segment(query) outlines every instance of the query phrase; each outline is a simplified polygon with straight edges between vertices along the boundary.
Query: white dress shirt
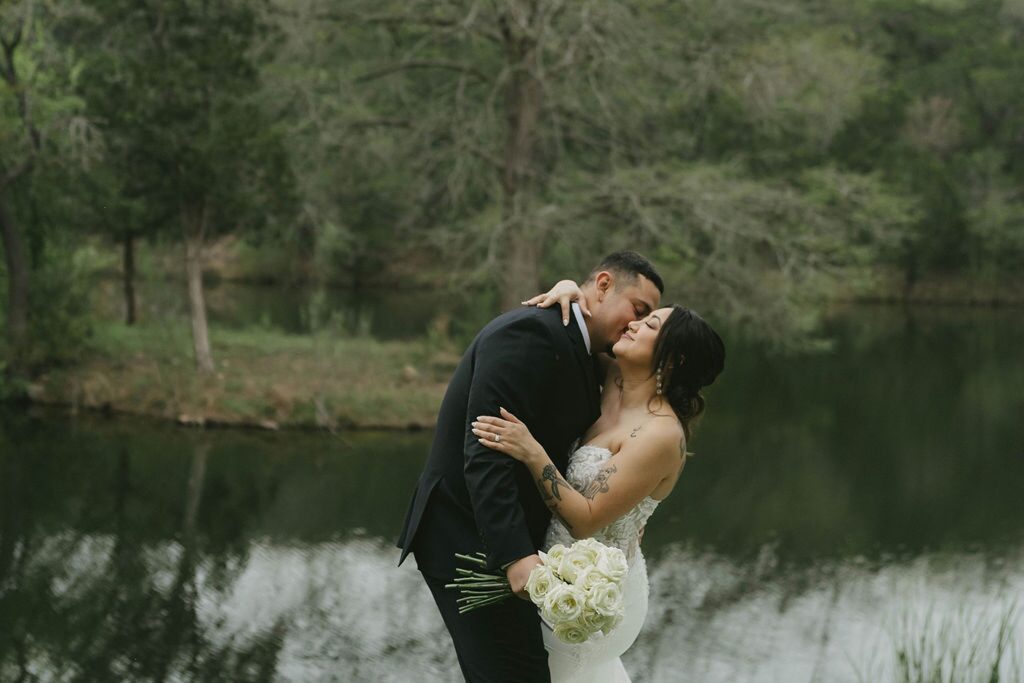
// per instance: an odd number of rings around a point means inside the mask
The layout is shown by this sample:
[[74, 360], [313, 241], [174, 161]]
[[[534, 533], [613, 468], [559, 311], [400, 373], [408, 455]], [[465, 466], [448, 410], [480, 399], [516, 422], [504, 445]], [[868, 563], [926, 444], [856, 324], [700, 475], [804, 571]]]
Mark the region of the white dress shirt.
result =
[[577, 302], [572, 302], [571, 307], [580, 328], [588, 354], [592, 354], [590, 337], [581, 308]]

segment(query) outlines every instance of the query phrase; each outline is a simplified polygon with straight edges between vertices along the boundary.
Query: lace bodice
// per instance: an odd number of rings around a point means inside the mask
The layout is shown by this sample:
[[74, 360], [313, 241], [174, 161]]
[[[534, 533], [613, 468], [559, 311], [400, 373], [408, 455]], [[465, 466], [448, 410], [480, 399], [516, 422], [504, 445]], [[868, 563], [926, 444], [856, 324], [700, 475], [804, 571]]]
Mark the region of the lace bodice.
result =
[[[647, 496], [619, 519], [594, 534], [593, 538], [609, 546], [614, 546], [625, 552], [628, 561], [632, 560], [639, 549], [639, 534], [660, 501]], [[597, 478], [603, 464], [613, 457], [610, 449], [588, 445], [584, 445], [574, 450], [570, 457], [566, 473], [566, 479], [576, 490], [581, 492]], [[547, 532], [544, 546], [545, 550], [558, 543], [568, 546], [576, 541], [557, 517], [553, 517]]]

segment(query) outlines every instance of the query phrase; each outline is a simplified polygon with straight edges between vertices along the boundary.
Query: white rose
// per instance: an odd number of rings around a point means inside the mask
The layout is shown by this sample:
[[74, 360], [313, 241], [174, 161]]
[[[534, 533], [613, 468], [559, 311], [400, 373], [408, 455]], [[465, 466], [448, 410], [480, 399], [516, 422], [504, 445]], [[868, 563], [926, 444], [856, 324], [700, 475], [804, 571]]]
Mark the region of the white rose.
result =
[[601, 554], [608, 547], [599, 541], [593, 538], [586, 538], [578, 541], [573, 544], [573, 549], [585, 549], [594, 553], [595, 562], [597, 556]]
[[593, 609], [604, 616], [616, 616], [622, 612], [622, 596], [621, 591], [618, 585], [614, 583], [608, 582], [596, 586], [591, 590], [587, 596], [587, 604], [593, 607]]
[[566, 549], [565, 545], [559, 544], [555, 544], [546, 552], [540, 552], [539, 555], [544, 563], [550, 567], [558, 575]]
[[591, 548], [583, 547], [579, 547], [579, 544], [575, 544], [565, 552], [560, 564], [559, 573], [565, 580], [571, 583], [575, 583], [580, 571], [588, 567], [595, 565], [598, 557], [596, 552]]
[[628, 572], [629, 568], [624, 554], [619, 548], [606, 547], [602, 553], [598, 556], [596, 563], [597, 569], [605, 576], [611, 580], [617, 582], [621, 582]]
[[564, 584], [558, 584], [549, 590], [545, 597], [542, 609], [542, 614], [550, 623], [557, 624], [576, 620], [582, 612], [587, 596], [579, 589], [573, 586]]
[[601, 632], [605, 635], [608, 635], [623, 619], [622, 613], [614, 616], [602, 617], [603, 621], [600, 627]]
[[576, 622], [589, 633], [592, 634], [604, 629], [610, 617], [606, 617], [600, 614], [588, 607], [584, 609], [583, 614]]
[[543, 564], [539, 564], [532, 569], [525, 586], [533, 603], [538, 606], [542, 605], [546, 596], [554, 586], [562, 584], [555, 575], [550, 566]]
[[583, 590], [589, 592], [596, 586], [609, 580], [596, 566], [588, 566], [579, 571], [574, 584]]
[[591, 634], [580, 625], [574, 622], [558, 623], [553, 629], [554, 635], [562, 641], [571, 644], [580, 644], [585, 642]]

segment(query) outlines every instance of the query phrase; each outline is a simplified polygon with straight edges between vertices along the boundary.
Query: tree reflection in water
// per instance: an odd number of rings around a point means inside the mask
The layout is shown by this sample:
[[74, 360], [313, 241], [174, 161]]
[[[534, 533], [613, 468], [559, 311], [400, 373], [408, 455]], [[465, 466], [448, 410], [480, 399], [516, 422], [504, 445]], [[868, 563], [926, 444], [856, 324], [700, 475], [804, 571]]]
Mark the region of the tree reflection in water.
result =
[[[116, 539], [66, 536], [41, 539], [21, 576], [19, 594], [4, 594], [4, 612], [46, 583], [53, 587], [49, 600], [16, 607], [18, 643], [6, 650], [0, 671], [6, 679], [133, 680], [448, 681], [457, 666], [438, 615], [414, 568], [395, 568], [393, 549], [381, 539], [357, 538], [343, 542], [293, 546], [254, 542], [245, 558], [235, 558], [228, 582], [211, 581], [210, 560], [189, 547], [186, 523], [181, 542], [150, 548], [129, 559]], [[797, 570], [780, 570], [766, 547], [760, 561], [743, 566], [728, 558], [677, 546], [666, 549], [651, 566], [652, 606], [643, 634], [624, 660], [637, 680], [664, 681], [894, 680], [896, 647], [908, 637], [900, 629], [909, 616], [930, 612], [943, 618], [958, 617], [944, 637], [971, 643], [973, 626], [992, 630], [1006, 608], [1009, 596], [1024, 594], [1023, 552], [995, 564], [971, 554], [927, 556], [880, 566], [856, 559]], [[1002, 680], [1012, 680], [1021, 663], [1007, 657]], [[1024, 632], [1018, 619], [1009, 637], [1020, 643]]]
[[[210, 444], [198, 443], [191, 457], [188, 485], [183, 494], [184, 511], [175, 542], [153, 545], [134, 538], [127, 516], [127, 500], [131, 487], [131, 458], [122, 448], [109, 497], [114, 533], [97, 535], [69, 526], [55, 533], [39, 534], [31, 513], [42, 503], [20, 477], [24, 459], [8, 452], [2, 459], [4, 495], [0, 567], [0, 614], [6, 615], [0, 627], [0, 680], [271, 680], [285, 629], [283, 621], [271, 621], [243, 640], [219, 630], [216, 623], [198, 617], [198, 606], [235, 582], [232, 575], [220, 575], [218, 585], [196, 584], [206, 565], [196, 528]], [[233, 565], [244, 567], [245, 558], [237, 558]]]
[[[989, 311], [935, 315], [907, 321], [885, 308], [837, 322], [834, 354], [781, 358], [737, 347], [694, 446], [698, 453], [677, 490], [660, 508], [645, 534], [652, 586], [651, 610], [644, 633], [625, 661], [638, 681], [888, 681], [901, 647], [908, 661], [978, 644], [979, 661], [996, 650], [994, 631], [1014, 604], [1024, 613], [1024, 520], [1018, 498], [1024, 463], [1020, 455], [1024, 324], [1016, 313]], [[411, 566], [397, 567], [392, 542], [430, 443], [430, 433], [357, 433], [340, 439], [324, 434], [183, 430], [147, 421], [0, 413], [0, 680], [237, 680], [450, 681], [457, 664], [428, 592]], [[1024, 680], [1022, 664], [1007, 655], [1002, 680]], [[1024, 643], [1019, 616], [1009, 637]], [[905, 647], [910, 641], [927, 643], [924, 654]]]

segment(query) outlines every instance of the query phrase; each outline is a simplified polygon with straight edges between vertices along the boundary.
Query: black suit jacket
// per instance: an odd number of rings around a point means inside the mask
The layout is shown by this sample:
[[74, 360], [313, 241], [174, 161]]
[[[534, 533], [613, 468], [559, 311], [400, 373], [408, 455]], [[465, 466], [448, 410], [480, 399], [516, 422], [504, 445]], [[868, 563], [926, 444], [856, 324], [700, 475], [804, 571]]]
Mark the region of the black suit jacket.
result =
[[571, 443], [600, 416], [600, 396], [593, 360], [588, 353], [575, 316], [570, 316], [570, 325], [562, 326], [560, 309], [527, 307], [503, 314], [484, 327], [462, 357], [443, 399], [429, 456], [414, 491], [397, 545], [402, 549], [399, 566], [412, 550], [422, 572], [439, 577], [453, 577], [456, 564], [454, 553], [486, 552], [488, 568], [494, 569], [535, 552], [542, 545], [550, 515], [527, 468], [513, 458], [479, 444], [469, 424], [481, 415], [499, 416], [500, 405], [521, 419], [564, 475]]

